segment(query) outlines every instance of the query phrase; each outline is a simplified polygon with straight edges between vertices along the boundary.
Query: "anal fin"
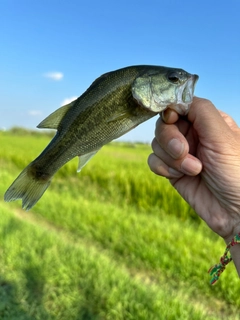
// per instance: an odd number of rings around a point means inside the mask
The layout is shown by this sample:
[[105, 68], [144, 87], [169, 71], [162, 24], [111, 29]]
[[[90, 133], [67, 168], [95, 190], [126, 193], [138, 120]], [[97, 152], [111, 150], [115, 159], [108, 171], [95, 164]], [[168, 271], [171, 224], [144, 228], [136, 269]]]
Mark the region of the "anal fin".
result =
[[79, 156], [79, 162], [77, 172], [80, 172], [81, 170], [88, 162], [99, 150], [100, 149], [93, 151], [84, 155]]

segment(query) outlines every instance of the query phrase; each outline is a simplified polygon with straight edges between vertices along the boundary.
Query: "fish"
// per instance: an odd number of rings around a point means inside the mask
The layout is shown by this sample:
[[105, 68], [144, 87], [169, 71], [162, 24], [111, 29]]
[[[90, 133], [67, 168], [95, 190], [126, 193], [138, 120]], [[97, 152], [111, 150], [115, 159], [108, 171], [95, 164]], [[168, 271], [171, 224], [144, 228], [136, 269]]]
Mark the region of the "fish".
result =
[[131, 66], [108, 72], [97, 78], [83, 94], [72, 102], [59, 108], [42, 121], [37, 128], [56, 129], [56, 134], [40, 155], [23, 170], [6, 191], [3, 199], [7, 202], [22, 199], [22, 209], [29, 210], [35, 205], [49, 186], [54, 175], [62, 166], [75, 157], [79, 157], [78, 173], [93, 156], [106, 144], [128, 132], [143, 122], [155, 116], [167, 108], [173, 109], [181, 115], [187, 114], [193, 99], [195, 85], [199, 77], [178, 68], [148, 65]]

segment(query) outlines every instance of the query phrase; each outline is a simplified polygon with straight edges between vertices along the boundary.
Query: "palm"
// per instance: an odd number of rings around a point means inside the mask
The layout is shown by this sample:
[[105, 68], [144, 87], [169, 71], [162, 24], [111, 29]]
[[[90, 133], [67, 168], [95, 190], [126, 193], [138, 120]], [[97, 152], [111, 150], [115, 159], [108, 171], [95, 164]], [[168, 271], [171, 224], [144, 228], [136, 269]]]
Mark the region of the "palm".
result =
[[[223, 143], [215, 143], [214, 137], [210, 138], [206, 132], [197, 135], [194, 127], [187, 122], [184, 123], [183, 120], [179, 120], [179, 127], [186, 138], [189, 144], [191, 154], [196, 157], [202, 162], [203, 168], [202, 172], [196, 176], [190, 176], [184, 175], [178, 179], [169, 179], [172, 184], [183, 197], [195, 210], [203, 220], [205, 220], [209, 227], [226, 239], [233, 232], [233, 228], [239, 220], [240, 208], [240, 203], [236, 203], [235, 199], [238, 199], [238, 195], [240, 187], [240, 164], [235, 162], [237, 152], [239, 157], [238, 147], [240, 139], [239, 129], [235, 124], [231, 122], [231, 119], [222, 114], [229, 126], [230, 132], [234, 131], [234, 137], [237, 137], [237, 141], [233, 141], [233, 136], [226, 145], [226, 137], [223, 133]], [[229, 212], [232, 216], [231, 223], [229, 223]], [[226, 192], [226, 186], [229, 186], [228, 192]]]

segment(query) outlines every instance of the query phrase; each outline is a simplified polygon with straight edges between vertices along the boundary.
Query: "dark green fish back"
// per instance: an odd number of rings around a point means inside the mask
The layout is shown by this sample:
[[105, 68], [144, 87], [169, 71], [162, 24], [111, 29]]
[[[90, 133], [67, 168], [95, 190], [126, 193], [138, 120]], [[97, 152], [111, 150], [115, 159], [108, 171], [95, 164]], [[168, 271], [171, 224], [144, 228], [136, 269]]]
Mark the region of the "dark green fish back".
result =
[[[135, 67], [123, 69], [105, 74], [94, 81], [84, 94], [77, 99], [72, 107], [69, 109], [60, 123], [57, 135], [43, 152], [37, 160], [39, 164], [43, 158], [45, 168], [49, 171], [54, 172], [58, 170], [61, 166], [75, 156], [80, 156], [99, 149], [105, 144], [117, 138], [133, 128], [142, 122], [152, 117], [157, 114], [139, 106], [132, 96], [131, 89], [131, 85], [135, 78], [144, 71], [146, 67], [142, 67]], [[46, 156], [48, 159], [48, 168], [46, 168]]]
[[[180, 69], [176, 69], [156, 66], [133, 66], [107, 73], [96, 79], [88, 89], [77, 99], [68, 105], [64, 106], [57, 110], [45, 119], [39, 125], [40, 128], [52, 128], [57, 129], [57, 133], [49, 144], [37, 158], [28, 165], [7, 190], [4, 197], [5, 201], [10, 201], [18, 199], [22, 199], [22, 205], [24, 209], [29, 209], [37, 202], [49, 185], [54, 173], [60, 169], [64, 164], [76, 156], [80, 156], [79, 171], [96, 152], [105, 144], [121, 136], [143, 122], [156, 115], [160, 109], [155, 112], [151, 111], [151, 101], [156, 102], [154, 99], [163, 103], [164, 108], [168, 106], [169, 102], [174, 96], [173, 92], [179, 87], [174, 82], [175, 78], [167, 77], [168, 72], [173, 72], [177, 71], [180, 75], [184, 74], [191, 77], [191, 75]], [[141, 83], [137, 88], [137, 94], [136, 99], [140, 98], [142, 103], [138, 103], [133, 97], [132, 86], [136, 78], [139, 80], [143, 80], [145, 87]], [[157, 92], [152, 92], [152, 79], [157, 83]], [[150, 109], [144, 104], [145, 100], [150, 102]]]

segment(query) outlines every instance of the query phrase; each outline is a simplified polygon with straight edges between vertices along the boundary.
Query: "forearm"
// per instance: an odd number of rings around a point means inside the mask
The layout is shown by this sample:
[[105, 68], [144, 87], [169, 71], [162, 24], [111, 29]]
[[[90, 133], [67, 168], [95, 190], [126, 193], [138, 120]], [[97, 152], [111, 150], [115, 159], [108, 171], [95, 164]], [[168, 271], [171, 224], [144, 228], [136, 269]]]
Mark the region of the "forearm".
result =
[[231, 247], [230, 251], [231, 253], [232, 259], [234, 263], [239, 276], [240, 278], [240, 244], [237, 244], [232, 247]]

